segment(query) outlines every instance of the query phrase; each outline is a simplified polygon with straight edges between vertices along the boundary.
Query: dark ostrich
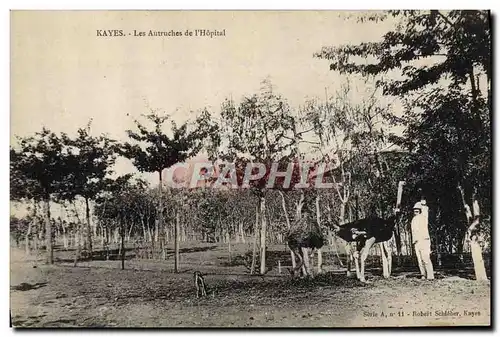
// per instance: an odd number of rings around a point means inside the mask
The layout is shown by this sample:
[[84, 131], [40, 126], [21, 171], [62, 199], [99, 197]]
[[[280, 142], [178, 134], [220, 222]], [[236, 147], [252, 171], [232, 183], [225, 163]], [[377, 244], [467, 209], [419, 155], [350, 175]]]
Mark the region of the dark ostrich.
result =
[[311, 215], [308, 209], [303, 211], [301, 218], [297, 219], [288, 232], [287, 237], [287, 242], [290, 249], [299, 259], [299, 264], [291, 272], [293, 276], [302, 267], [305, 276], [312, 276], [309, 260], [310, 254], [314, 252], [314, 249], [319, 249], [325, 244], [325, 237], [320, 228], [316, 220]]
[[[365, 278], [364, 274], [365, 268], [365, 261], [372, 246], [376, 243], [381, 243], [383, 270], [383, 276], [387, 278], [390, 276], [392, 267], [392, 253], [388, 242], [392, 237], [394, 233], [397, 215], [397, 213], [387, 219], [373, 216], [347, 223], [339, 226], [337, 225], [328, 224], [338, 236], [347, 242], [346, 249], [348, 256], [347, 270], [348, 275], [350, 274], [351, 260], [354, 259], [357, 277], [365, 283]], [[356, 243], [356, 249], [353, 251], [350, 243]]]
[[339, 237], [348, 242], [359, 242], [364, 239], [375, 238], [374, 244], [387, 241], [392, 238], [396, 222], [396, 216], [392, 216], [386, 220], [379, 217], [372, 216], [334, 227], [336, 233]]

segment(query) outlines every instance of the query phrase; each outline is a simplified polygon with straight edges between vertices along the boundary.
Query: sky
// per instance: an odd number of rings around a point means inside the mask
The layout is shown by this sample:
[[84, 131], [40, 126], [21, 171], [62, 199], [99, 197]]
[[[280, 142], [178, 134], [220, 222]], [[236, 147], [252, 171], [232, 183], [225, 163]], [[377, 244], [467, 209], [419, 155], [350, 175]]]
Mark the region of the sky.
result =
[[[261, 81], [268, 77], [276, 88], [295, 108], [304, 103], [307, 98], [325, 97], [325, 88], [331, 94], [343, 84], [344, 78], [329, 69], [328, 61], [314, 58], [313, 54], [323, 47], [379, 40], [393, 25], [391, 21], [361, 24], [347, 17], [355, 13], [332, 11], [251, 12], [235, 11], [133, 11], [12, 11], [11, 16], [11, 144], [16, 136], [28, 136], [44, 127], [56, 132], [74, 133], [92, 119], [92, 134], [105, 133], [121, 142], [127, 140], [125, 130], [134, 127], [133, 120], [153, 109], [162, 110], [173, 115], [174, 120], [181, 121], [193, 116], [204, 107], [217, 112], [224, 98], [231, 97], [237, 101], [244, 95], [251, 95], [259, 90]], [[183, 33], [198, 29], [225, 31], [225, 36], [214, 37], [188, 36], [172, 37], [134, 36], [134, 32], [165, 31], [175, 30]], [[114, 168], [119, 174], [135, 171], [129, 160], [121, 159]], [[114, 37], [98, 36], [97, 30], [123, 30], [125, 36]], [[157, 176], [147, 175], [148, 181]]]

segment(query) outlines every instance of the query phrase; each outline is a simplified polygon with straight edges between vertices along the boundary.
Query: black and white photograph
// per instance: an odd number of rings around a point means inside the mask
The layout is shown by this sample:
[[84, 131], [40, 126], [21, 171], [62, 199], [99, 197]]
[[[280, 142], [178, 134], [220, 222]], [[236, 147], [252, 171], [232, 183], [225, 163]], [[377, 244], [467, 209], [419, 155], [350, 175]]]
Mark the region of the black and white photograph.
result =
[[9, 298], [10, 324], [13, 329], [42, 328], [276, 328], [491, 327], [493, 194], [492, 151], [492, 13], [487, 10], [10, 10], [10, 161]]

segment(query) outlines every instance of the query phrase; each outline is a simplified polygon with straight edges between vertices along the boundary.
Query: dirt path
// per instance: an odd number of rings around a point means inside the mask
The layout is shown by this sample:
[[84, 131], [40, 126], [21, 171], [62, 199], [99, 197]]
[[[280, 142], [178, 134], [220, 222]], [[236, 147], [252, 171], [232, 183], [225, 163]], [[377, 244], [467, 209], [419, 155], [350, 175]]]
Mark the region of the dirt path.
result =
[[365, 285], [355, 280], [347, 279], [343, 273], [330, 273], [319, 276], [312, 282], [303, 280], [291, 280], [285, 277], [252, 277], [245, 275], [207, 275], [206, 279], [211, 288], [207, 298], [197, 300], [192, 286], [191, 273], [175, 274], [160, 271], [124, 270], [98, 267], [40, 266], [34, 268], [20, 256], [12, 253], [11, 268], [11, 305], [13, 325], [17, 327], [64, 327], [71, 326], [144, 327], [259, 327], [263, 326], [276, 327], [310, 326], [325, 327], [417, 325], [468, 325], [472, 324], [487, 325], [490, 320], [490, 284], [457, 278], [444, 278], [430, 282], [409, 278], [393, 278], [386, 280], [373, 275], [371, 284]]

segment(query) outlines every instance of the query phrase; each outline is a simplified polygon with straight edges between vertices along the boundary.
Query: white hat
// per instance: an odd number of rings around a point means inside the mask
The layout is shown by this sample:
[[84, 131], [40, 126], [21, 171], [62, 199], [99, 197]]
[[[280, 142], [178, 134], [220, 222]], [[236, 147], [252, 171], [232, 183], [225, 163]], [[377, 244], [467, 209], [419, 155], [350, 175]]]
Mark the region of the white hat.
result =
[[413, 209], [417, 209], [421, 210], [422, 209], [422, 205], [421, 202], [417, 202], [414, 206]]

